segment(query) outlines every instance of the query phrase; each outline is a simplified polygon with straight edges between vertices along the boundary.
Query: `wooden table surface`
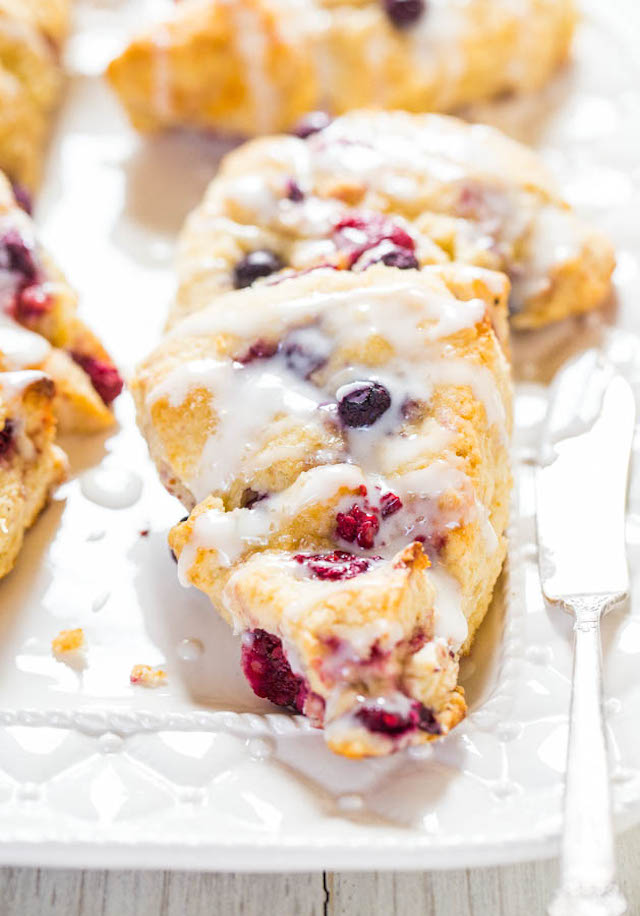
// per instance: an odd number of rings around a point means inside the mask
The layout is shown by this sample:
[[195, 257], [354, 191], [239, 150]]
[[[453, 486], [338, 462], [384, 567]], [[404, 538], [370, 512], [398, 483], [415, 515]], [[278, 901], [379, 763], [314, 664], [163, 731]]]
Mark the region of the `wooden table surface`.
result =
[[[0, 870], [0, 916], [338, 916], [516, 916], [544, 916], [545, 906], [555, 885], [557, 862], [549, 861], [509, 867], [426, 873], [327, 873], [287, 875], [211, 874], [177, 872], [68, 871], [10, 868]], [[630, 903], [629, 916], [640, 914], [640, 826], [620, 837], [618, 844], [620, 882]]]

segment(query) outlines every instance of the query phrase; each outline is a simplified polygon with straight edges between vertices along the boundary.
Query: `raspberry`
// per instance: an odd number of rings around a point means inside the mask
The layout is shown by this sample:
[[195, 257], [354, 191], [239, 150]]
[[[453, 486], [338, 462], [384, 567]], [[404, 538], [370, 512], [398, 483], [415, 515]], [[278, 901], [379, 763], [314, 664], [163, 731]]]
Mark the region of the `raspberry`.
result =
[[311, 555], [299, 554], [292, 557], [295, 561], [308, 567], [313, 577], [322, 580], [338, 581], [352, 578], [367, 571], [375, 560], [381, 559], [376, 557], [357, 557], [352, 554], [342, 551], [336, 551], [329, 554], [319, 554]]
[[[396, 248], [404, 250], [410, 253], [414, 251], [415, 243], [412, 237], [402, 228], [380, 214], [356, 214], [340, 220], [334, 227], [334, 239], [336, 246], [347, 253], [347, 265], [350, 269], [365, 252], [375, 247], [384, 241], [391, 242]], [[392, 253], [388, 251], [387, 256]]]
[[242, 647], [242, 669], [254, 692], [257, 696], [268, 699], [277, 705], [294, 708], [298, 713], [302, 711], [309, 692], [308, 684], [304, 679], [293, 673], [284, 653], [281, 640], [275, 636], [261, 629], [255, 629], [245, 634]]
[[381, 517], [385, 519], [396, 513], [402, 508], [403, 504], [400, 498], [395, 494], [391, 492], [387, 492], [380, 497], [380, 507]]
[[375, 514], [365, 512], [355, 503], [347, 513], [338, 513], [336, 518], [337, 524], [337, 535], [344, 540], [352, 543], [355, 541], [362, 549], [370, 549], [374, 546], [375, 538], [379, 530], [379, 520]]

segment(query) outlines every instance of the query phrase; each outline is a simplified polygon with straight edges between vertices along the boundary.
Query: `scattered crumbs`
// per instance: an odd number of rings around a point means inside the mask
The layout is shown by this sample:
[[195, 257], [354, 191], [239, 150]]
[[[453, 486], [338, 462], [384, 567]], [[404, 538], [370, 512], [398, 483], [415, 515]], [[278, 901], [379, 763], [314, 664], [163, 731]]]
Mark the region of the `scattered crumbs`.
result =
[[77, 669], [81, 669], [85, 667], [87, 662], [86, 653], [87, 646], [82, 628], [67, 630], [62, 630], [52, 639], [51, 646], [52, 654], [57, 660]]
[[130, 683], [150, 688], [154, 688], [166, 685], [167, 681], [167, 675], [165, 670], [161, 667], [154, 667], [142, 664], [133, 665], [130, 675]]

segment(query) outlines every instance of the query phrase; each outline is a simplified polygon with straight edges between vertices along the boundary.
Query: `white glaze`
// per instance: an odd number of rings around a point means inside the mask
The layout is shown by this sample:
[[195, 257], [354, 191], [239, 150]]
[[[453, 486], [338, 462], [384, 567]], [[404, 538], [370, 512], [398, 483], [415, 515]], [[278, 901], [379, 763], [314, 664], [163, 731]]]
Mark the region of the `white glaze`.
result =
[[25, 370], [21, 371], [16, 371], [0, 372], [0, 395], [5, 399], [12, 399], [16, 397], [20, 397], [27, 387], [47, 377], [45, 373], [34, 370]]
[[40, 365], [47, 357], [51, 350], [51, 346], [45, 338], [23, 327], [6, 314], [0, 311], [0, 358], [6, 367], [11, 370], [16, 370], [34, 368]]
[[122, 509], [133, 505], [140, 498], [142, 491], [142, 481], [138, 474], [123, 468], [107, 466], [98, 467], [85, 472], [80, 479], [80, 487], [83, 494], [86, 498], [99, 505], [112, 509]]
[[324, 404], [330, 405], [345, 392], [345, 385], [366, 379], [377, 381], [390, 391], [393, 406], [370, 428], [343, 430], [349, 454], [369, 474], [380, 469], [379, 449], [387, 445], [387, 436], [402, 426], [401, 405], [410, 397], [429, 402], [434, 385], [470, 386], [474, 396], [484, 405], [489, 425], [496, 425], [504, 441], [507, 435], [505, 409], [491, 373], [485, 367], [460, 359], [452, 359], [440, 340], [476, 324], [484, 315], [484, 304], [479, 298], [461, 302], [454, 297], [436, 275], [432, 289], [426, 289], [410, 279], [394, 281], [382, 286], [305, 295], [299, 298], [246, 299], [242, 309], [227, 308], [223, 302], [186, 319], [173, 332], [173, 336], [230, 334], [244, 338], [247, 346], [261, 338], [282, 340], [292, 326], [290, 341], [313, 347], [323, 357], [330, 347], [353, 346], [370, 337], [383, 337], [397, 352], [380, 370], [355, 364], [326, 375], [320, 388], [290, 370], [281, 356], [242, 365], [226, 359], [198, 359], [182, 364], [149, 393], [148, 405], [165, 396], [174, 407], [182, 403], [195, 386], [210, 392], [218, 421], [201, 454], [198, 468], [186, 482], [196, 500], [225, 488], [239, 469], [241, 462], [264, 444], [266, 434], [272, 434], [271, 423], [312, 425], [321, 437], [326, 418]]
[[462, 608], [462, 598], [460, 586], [456, 579], [441, 565], [435, 565], [430, 571], [430, 580], [434, 586], [436, 591], [434, 606], [434, 635], [447, 641], [454, 650], [458, 650], [467, 638], [468, 632], [468, 627], [466, 618]]

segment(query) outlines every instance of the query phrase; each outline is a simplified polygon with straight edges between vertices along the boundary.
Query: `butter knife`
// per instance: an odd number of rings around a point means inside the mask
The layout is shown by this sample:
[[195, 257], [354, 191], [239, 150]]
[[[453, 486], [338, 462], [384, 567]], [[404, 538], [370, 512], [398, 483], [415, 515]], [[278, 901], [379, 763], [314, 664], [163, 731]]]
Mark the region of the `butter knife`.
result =
[[537, 476], [537, 519], [539, 562], [543, 593], [548, 602], [574, 615], [574, 659], [566, 774], [560, 886], [548, 910], [550, 916], [620, 916], [627, 911], [626, 903], [615, 882], [615, 860], [606, 738], [602, 705], [602, 665], [600, 622], [605, 613], [628, 598], [629, 588], [624, 532], [628, 470], [635, 419], [635, 401], [629, 385], [596, 351], [589, 351], [560, 372], [554, 384]]

